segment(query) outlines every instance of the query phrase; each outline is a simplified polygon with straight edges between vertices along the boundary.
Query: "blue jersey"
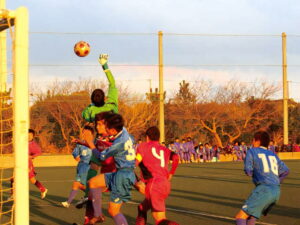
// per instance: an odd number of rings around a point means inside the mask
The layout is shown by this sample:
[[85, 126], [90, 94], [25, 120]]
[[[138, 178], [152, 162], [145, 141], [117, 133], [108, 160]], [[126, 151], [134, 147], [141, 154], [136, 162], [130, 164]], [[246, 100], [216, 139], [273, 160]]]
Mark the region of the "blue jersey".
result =
[[125, 128], [123, 128], [123, 130], [116, 136], [114, 142], [113, 140], [112, 146], [101, 152], [100, 152], [96, 149], [93, 150], [93, 154], [102, 161], [112, 156], [114, 157], [116, 166], [117, 169], [128, 168], [134, 168], [135, 166], [135, 156], [136, 158], [135, 150], [133, 146], [134, 141], [131, 135], [129, 135], [129, 134]]
[[245, 160], [244, 169], [247, 175], [252, 176], [253, 181], [255, 185], [263, 184], [270, 185], [280, 185], [280, 178], [287, 174], [289, 170], [282, 160], [280, 160], [277, 155], [263, 147], [258, 147], [256, 148], [252, 148], [248, 150]]
[[78, 144], [77, 144], [72, 153], [73, 157], [76, 158], [77, 158], [79, 155], [80, 159], [79, 163], [84, 163], [89, 164], [91, 156], [92, 156], [92, 150], [86, 146]]

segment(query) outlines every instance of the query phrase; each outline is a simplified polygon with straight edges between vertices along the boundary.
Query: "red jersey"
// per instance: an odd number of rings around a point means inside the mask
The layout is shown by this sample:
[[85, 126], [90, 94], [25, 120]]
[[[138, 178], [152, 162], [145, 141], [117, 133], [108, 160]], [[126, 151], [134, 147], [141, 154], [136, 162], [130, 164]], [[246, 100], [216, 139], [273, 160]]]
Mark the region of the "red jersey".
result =
[[31, 178], [35, 176], [34, 166], [33, 163], [32, 159], [33, 159], [38, 156], [42, 153], [40, 148], [38, 144], [34, 141], [30, 141], [29, 144], [29, 160], [28, 164], [29, 168], [29, 178]]
[[[139, 145], [137, 149], [137, 160], [140, 162], [139, 165], [141, 169], [143, 179], [147, 181], [148, 180], [155, 177], [160, 178], [168, 178], [170, 174], [174, 174], [176, 169], [178, 165], [178, 155], [167, 148], [161, 145], [160, 145], [158, 141], [149, 141], [151, 142], [146, 142]], [[171, 170], [168, 169], [170, 159], [173, 161]]]
[[[115, 172], [116, 170], [115, 161], [113, 157], [110, 157], [103, 161], [101, 161], [101, 169], [100, 173], [104, 173]], [[99, 139], [97, 139], [96, 144], [96, 148], [101, 152], [106, 149], [110, 147], [112, 144], [112, 142], [107, 141]]]

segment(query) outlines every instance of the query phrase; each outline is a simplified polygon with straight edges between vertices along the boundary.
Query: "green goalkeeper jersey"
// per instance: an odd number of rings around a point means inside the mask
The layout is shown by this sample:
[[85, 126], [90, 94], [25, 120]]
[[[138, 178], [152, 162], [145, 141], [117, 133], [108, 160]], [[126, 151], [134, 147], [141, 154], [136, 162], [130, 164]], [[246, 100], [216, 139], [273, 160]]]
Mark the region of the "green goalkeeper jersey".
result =
[[116, 113], [118, 113], [118, 91], [115, 84], [115, 80], [110, 70], [108, 69], [104, 70], [104, 71], [107, 77], [109, 84], [109, 86], [107, 98], [104, 105], [99, 107], [100, 106], [96, 106], [93, 104], [91, 104], [83, 110], [82, 115], [82, 116], [86, 121], [90, 122], [94, 122], [96, 114], [107, 111], [112, 111]]

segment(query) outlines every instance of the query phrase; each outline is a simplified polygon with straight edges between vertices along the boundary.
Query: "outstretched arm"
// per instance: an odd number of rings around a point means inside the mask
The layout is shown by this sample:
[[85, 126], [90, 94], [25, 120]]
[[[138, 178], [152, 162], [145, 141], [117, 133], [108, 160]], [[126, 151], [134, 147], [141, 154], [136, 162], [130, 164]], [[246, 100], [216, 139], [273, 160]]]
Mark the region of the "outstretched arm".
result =
[[118, 91], [116, 87], [115, 80], [109, 68], [107, 63], [108, 59], [108, 55], [106, 54], [101, 54], [99, 57], [99, 62], [101, 65], [105, 73], [109, 83], [109, 86], [108, 93], [106, 101], [106, 105], [109, 109], [107, 110], [112, 110], [116, 112], [117, 114], [118, 110]]

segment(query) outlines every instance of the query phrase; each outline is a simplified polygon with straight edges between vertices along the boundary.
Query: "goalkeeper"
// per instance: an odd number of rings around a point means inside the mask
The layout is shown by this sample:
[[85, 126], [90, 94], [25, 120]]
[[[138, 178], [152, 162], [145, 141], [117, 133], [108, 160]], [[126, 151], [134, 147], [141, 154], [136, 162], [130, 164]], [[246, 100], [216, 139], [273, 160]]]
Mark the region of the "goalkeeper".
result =
[[[92, 123], [95, 121], [95, 116], [99, 113], [108, 111], [112, 111], [116, 113], [118, 112], [118, 90], [116, 87], [115, 80], [109, 68], [107, 63], [108, 59], [108, 54], [101, 54], [99, 57], [99, 61], [105, 73], [109, 83], [107, 98], [105, 100], [105, 95], [103, 89], [96, 89], [92, 92], [91, 99], [92, 103], [83, 110], [82, 116], [87, 122]], [[90, 162], [90, 168], [87, 175], [87, 181], [89, 181], [92, 177], [96, 176], [101, 166], [101, 161], [92, 155]], [[89, 189], [87, 185], [85, 196], [83, 199], [76, 204], [76, 208], [81, 208], [84, 204], [88, 203], [86, 210], [86, 218], [93, 214], [93, 208], [89, 206], [93, 203], [87, 202]], [[115, 170], [115, 166], [114, 162], [113, 157], [106, 159], [106, 164], [104, 169], [111, 170], [105, 172], [112, 172]], [[106, 144], [106, 142], [99, 141], [97, 137], [97, 146], [101, 145], [101, 150]]]
[[88, 122], [93, 123], [95, 119], [95, 115], [102, 112], [109, 111], [113, 111], [114, 113], [118, 113], [118, 91], [115, 84], [115, 80], [109, 68], [107, 63], [108, 55], [106, 54], [101, 54], [99, 58], [99, 61], [107, 77], [109, 84], [107, 99], [105, 99], [105, 95], [103, 90], [101, 89], [95, 89], [92, 93], [91, 97], [91, 101], [92, 103], [83, 110], [82, 115], [84, 119]]

